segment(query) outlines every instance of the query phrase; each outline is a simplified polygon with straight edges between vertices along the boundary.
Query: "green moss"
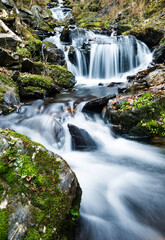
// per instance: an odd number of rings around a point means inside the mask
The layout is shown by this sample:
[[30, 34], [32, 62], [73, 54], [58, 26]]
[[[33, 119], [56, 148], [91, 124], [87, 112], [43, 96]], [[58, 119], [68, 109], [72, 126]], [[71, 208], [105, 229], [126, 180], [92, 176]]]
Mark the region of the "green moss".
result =
[[49, 47], [55, 47], [55, 44], [51, 43], [53, 42], [47, 41], [43, 41], [43, 44], [47, 45]]
[[0, 239], [3, 240], [7, 240], [8, 238], [8, 230], [9, 222], [8, 224], [9, 220], [9, 215], [6, 209], [0, 209]]
[[22, 83], [23, 86], [26, 86], [27, 84], [31, 86], [41, 87], [48, 88], [51, 86], [52, 86], [52, 81], [50, 77], [36, 75], [30, 74], [23, 74], [25, 75], [21, 75], [18, 79], [17, 81]]
[[25, 48], [21, 48], [17, 46], [16, 50], [19, 55], [29, 58], [31, 58], [31, 53]]
[[123, 102], [119, 110], [120, 111], [124, 111], [130, 109], [139, 108], [143, 106], [150, 105], [150, 104], [154, 97], [154, 94], [150, 92], [146, 92], [148, 93], [143, 94], [139, 97], [137, 98], [133, 101], [134, 100], [130, 101], [127, 101]]
[[41, 239], [41, 237], [39, 233], [39, 232], [34, 229], [31, 230], [31, 232], [30, 230], [24, 240], [37, 240]]
[[50, 65], [48, 66], [49, 72], [49, 76], [51, 76], [55, 84], [56, 84], [61, 87], [70, 88], [68, 87], [73, 87], [75, 83], [74, 81], [74, 77], [71, 72], [68, 71], [65, 67], [58, 65]]

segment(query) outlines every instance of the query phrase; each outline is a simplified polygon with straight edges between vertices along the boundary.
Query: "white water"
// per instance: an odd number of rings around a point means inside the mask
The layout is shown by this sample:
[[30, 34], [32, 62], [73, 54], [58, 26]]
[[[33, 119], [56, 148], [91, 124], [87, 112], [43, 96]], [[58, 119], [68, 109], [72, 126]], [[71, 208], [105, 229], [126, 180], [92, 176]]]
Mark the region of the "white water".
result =
[[63, 8], [63, 3], [62, 5], [63, 0], [58, 0], [58, 6], [51, 9], [50, 9], [52, 12], [53, 18], [59, 20], [59, 21], [63, 21], [65, 17], [69, 14], [71, 10], [68, 8]]
[[[165, 193], [165, 167], [164, 154], [159, 149], [131, 141], [120, 138], [114, 139], [109, 128], [99, 117], [89, 118], [80, 111], [83, 104], [78, 105], [76, 116], [71, 116], [67, 111], [68, 103], [60, 103], [60, 101], [44, 106], [43, 101], [39, 100], [34, 102], [32, 106], [26, 106], [22, 107], [20, 113], [14, 113], [4, 117], [0, 116], [0, 127], [9, 127], [28, 136], [33, 140], [41, 143], [51, 150], [61, 155], [69, 164], [77, 176], [81, 187], [83, 191], [81, 206], [81, 227], [77, 234], [77, 240], [158, 240], [162, 240], [165, 235], [165, 203], [164, 199]], [[97, 143], [98, 150], [91, 152], [84, 152], [72, 151], [71, 146], [71, 138], [67, 126], [68, 122], [86, 130]], [[61, 123], [65, 131], [65, 145], [60, 149], [55, 140], [54, 133], [54, 117]], [[74, 102], [70, 102], [71, 110]]]
[[[93, 85], [97, 84], [101, 81], [104, 83], [115, 82], [125, 82], [128, 75], [132, 75], [136, 73], [141, 70], [146, 69], [149, 64], [152, 60], [152, 54], [146, 45], [132, 36], [115, 36], [111, 37], [99, 35], [87, 30], [79, 29], [70, 30], [71, 40], [72, 38], [72, 43], [65, 46], [65, 44], [59, 40], [62, 29], [57, 29], [57, 34], [53, 37], [45, 39], [54, 43], [61, 49], [65, 52], [66, 59], [67, 65], [68, 70], [71, 71], [76, 78], [77, 82], [81, 84], [86, 84]], [[69, 50], [72, 45], [75, 51], [74, 56], [74, 63], [70, 61], [68, 56]], [[84, 49], [84, 43], [88, 50]]]

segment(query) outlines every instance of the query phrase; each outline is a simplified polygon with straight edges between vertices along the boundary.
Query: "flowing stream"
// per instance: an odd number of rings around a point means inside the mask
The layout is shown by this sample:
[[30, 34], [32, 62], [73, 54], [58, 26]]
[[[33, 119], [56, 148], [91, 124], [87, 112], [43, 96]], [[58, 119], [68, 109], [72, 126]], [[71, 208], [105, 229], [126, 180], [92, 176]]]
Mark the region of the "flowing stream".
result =
[[[23, 134], [25, 134], [33, 140], [39, 142], [52, 151], [59, 154], [65, 159], [76, 174], [83, 192], [80, 213], [80, 226], [77, 232], [77, 240], [163, 240], [165, 236], [165, 171], [164, 150], [151, 146], [120, 138], [114, 138], [111, 132], [109, 125], [105, 124], [100, 115], [88, 115], [82, 112], [83, 105], [90, 99], [107, 95], [117, 93], [117, 87], [108, 88], [105, 83], [113, 81], [121, 82], [126, 81], [126, 76], [139, 70], [146, 67], [152, 59], [152, 55], [146, 45], [132, 37], [110, 37], [95, 34], [92, 32], [74, 28], [71, 32], [71, 42], [67, 45], [60, 42], [59, 38], [62, 28], [56, 29], [56, 36], [48, 38], [63, 50], [67, 47], [65, 52], [68, 69], [72, 71], [75, 75], [78, 83], [75, 87], [76, 91], [64, 91], [53, 98], [30, 102], [21, 107], [18, 111], [7, 116], [0, 116], [0, 127], [5, 128], [10, 128]], [[68, 128], [68, 124], [72, 124], [87, 131], [96, 143], [98, 149], [91, 151], [73, 151], [71, 137]], [[73, 62], [69, 58], [69, 49], [72, 45], [75, 48]], [[89, 48], [89, 52], [81, 46], [87, 43]], [[57, 138], [57, 131], [62, 127], [63, 131]], [[103, 83], [103, 86], [96, 86], [98, 82]]]

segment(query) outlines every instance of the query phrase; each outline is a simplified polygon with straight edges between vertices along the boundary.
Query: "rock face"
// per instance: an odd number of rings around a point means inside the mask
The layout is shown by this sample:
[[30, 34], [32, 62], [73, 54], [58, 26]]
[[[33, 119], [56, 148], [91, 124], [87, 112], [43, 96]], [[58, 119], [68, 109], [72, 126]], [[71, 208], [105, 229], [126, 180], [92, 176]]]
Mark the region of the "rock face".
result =
[[43, 146], [31, 141], [25, 136], [9, 130], [0, 130], [0, 175], [1, 173], [0, 183], [0, 239], [3, 240], [15, 238], [20, 240], [24, 239], [28, 240], [33, 239], [66, 239], [70, 240], [74, 239], [74, 228], [78, 214], [81, 195], [81, 190], [75, 175], [64, 160], [59, 156], [47, 151]]
[[56, 65], [56, 64], [59, 65], [64, 65], [65, 63], [65, 57], [64, 53], [61, 49], [57, 48], [57, 46], [56, 45], [51, 43], [47, 41], [45, 41], [43, 45], [43, 47], [44, 57], [46, 61]]
[[73, 125], [69, 124], [68, 125], [69, 131], [72, 137], [72, 146], [73, 150], [86, 151], [92, 151], [97, 149], [97, 145], [96, 144], [92, 138], [86, 130], [82, 129], [79, 128]]

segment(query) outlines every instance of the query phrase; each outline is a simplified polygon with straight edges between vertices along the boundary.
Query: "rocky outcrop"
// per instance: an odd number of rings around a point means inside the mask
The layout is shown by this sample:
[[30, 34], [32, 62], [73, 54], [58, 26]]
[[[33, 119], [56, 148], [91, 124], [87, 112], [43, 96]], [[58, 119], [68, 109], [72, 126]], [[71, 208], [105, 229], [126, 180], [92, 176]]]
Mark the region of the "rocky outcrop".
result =
[[56, 45], [51, 43], [52, 42], [44, 41], [43, 45], [43, 49], [44, 57], [46, 61], [52, 63], [50, 64], [60, 65], [64, 65], [65, 63], [65, 57], [64, 53], [61, 49], [57, 48], [57, 46]]
[[69, 131], [71, 135], [72, 139], [72, 148], [73, 150], [84, 151], [92, 151], [97, 149], [97, 146], [95, 142], [86, 130], [82, 129], [79, 128], [71, 124], [68, 124]]
[[[138, 139], [151, 138], [158, 137], [164, 137], [165, 129], [165, 117], [164, 113], [165, 105], [165, 90], [164, 86], [165, 82], [165, 73], [162, 66], [157, 66], [157, 69], [153, 68], [145, 71], [139, 72], [136, 77], [133, 77], [131, 84], [127, 88], [125, 95], [119, 95], [115, 98], [109, 101], [107, 107], [105, 115], [105, 119], [111, 122], [112, 126], [112, 130], [117, 134]], [[143, 81], [145, 84], [144, 86]]]
[[2, 240], [15, 238], [18, 239], [67, 239], [69, 240], [74, 239], [74, 229], [79, 210], [81, 191], [76, 177], [65, 161], [59, 156], [48, 151], [41, 145], [31, 141], [25, 136], [9, 130], [4, 130], [0, 129], [0, 172], [1, 176], [0, 181], [0, 239]]

